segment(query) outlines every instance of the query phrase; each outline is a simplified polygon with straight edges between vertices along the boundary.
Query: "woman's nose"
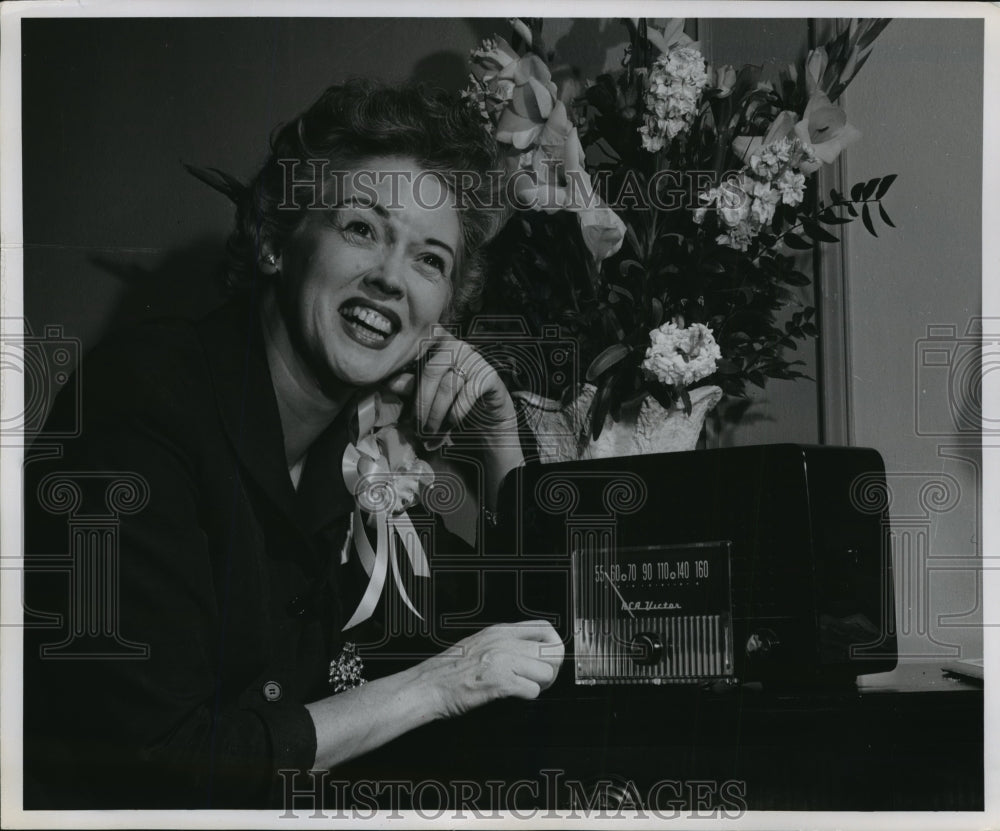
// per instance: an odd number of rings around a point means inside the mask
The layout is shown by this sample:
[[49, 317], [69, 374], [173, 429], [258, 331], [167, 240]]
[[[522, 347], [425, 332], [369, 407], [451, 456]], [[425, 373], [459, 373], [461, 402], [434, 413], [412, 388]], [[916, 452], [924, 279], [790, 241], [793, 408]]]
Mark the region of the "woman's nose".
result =
[[381, 294], [392, 297], [397, 297], [403, 295], [405, 283], [403, 258], [394, 252], [383, 257], [379, 263], [369, 271], [364, 280], [365, 284], [376, 290]]

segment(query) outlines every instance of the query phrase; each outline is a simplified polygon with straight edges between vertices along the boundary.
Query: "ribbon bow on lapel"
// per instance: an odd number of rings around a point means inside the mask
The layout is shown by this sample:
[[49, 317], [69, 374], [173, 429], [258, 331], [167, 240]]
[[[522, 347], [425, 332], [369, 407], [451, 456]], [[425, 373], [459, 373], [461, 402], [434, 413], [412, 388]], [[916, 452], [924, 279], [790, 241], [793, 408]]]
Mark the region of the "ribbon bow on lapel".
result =
[[[429, 566], [418, 535], [406, 511], [417, 500], [420, 486], [433, 482], [433, 472], [429, 465], [418, 458], [395, 424], [402, 410], [402, 401], [392, 393], [375, 392], [358, 403], [358, 440], [353, 444], [347, 444], [342, 461], [342, 472], [346, 486], [355, 498], [351, 535], [361, 563], [370, 580], [357, 609], [342, 629], [346, 630], [371, 617], [384, 588], [389, 568], [403, 601], [412, 612], [422, 619], [406, 592], [397, 560], [397, 536], [408, 557], [414, 574], [420, 577], [430, 577]], [[369, 512], [368, 525], [376, 531], [374, 549], [365, 528], [363, 512]], [[345, 546], [341, 562], [347, 561], [349, 546]]]

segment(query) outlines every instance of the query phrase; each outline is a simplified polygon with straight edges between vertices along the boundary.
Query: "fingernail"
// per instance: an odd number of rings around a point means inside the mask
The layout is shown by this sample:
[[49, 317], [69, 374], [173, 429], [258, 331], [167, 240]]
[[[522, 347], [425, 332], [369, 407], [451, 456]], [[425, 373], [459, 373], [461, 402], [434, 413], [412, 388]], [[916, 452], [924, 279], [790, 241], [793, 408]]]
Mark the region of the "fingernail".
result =
[[449, 431], [442, 435], [429, 438], [424, 440], [424, 447], [429, 451], [436, 451], [442, 447], [451, 446], [454, 444]]

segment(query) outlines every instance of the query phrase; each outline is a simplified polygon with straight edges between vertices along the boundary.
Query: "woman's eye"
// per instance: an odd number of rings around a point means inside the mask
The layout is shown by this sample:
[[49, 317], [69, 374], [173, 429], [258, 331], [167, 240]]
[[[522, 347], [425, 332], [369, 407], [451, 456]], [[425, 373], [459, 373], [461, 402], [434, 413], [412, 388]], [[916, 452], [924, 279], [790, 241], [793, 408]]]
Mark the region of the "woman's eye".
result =
[[345, 230], [353, 235], [365, 238], [370, 238], [374, 236], [374, 232], [372, 226], [366, 222], [359, 220], [352, 220], [345, 225]]
[[426, 254], [421, 257], [421, 262], [422, 262], [439, 272], [443, 275], [446, 270], [446, 264], [443, 258], [435, 254]]

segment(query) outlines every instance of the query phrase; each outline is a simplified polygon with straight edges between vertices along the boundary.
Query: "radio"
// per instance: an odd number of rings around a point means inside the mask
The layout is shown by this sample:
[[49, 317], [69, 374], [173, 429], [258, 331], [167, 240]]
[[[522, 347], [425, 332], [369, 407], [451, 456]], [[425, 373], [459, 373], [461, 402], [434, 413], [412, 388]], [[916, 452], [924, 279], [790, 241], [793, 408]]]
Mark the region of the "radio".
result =
[[526, 466], [509, 474], [501, 490], [499, 513], [504, 519], [489, 541], [488, 555], [517, 565], [517, 613], [552, 619], [568, 644], [576, 684], [687, 684], [707, 682], [853, 680], [857, 675], [891, 670], [897, 663], [885, 469], [879, 453], [871, 449], [770, 445]]

